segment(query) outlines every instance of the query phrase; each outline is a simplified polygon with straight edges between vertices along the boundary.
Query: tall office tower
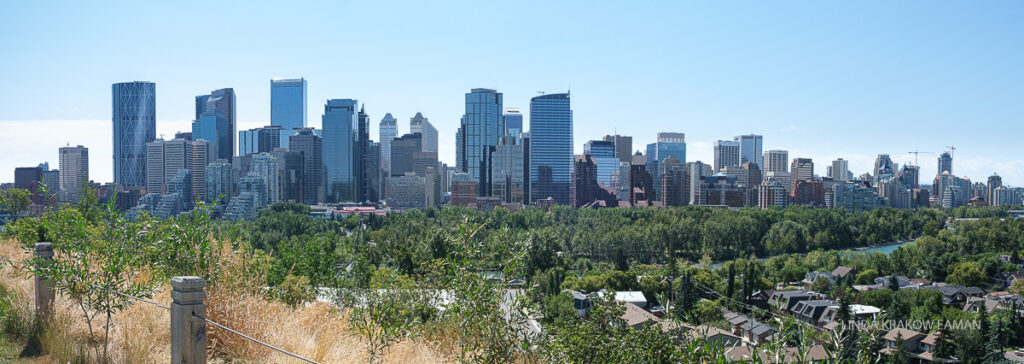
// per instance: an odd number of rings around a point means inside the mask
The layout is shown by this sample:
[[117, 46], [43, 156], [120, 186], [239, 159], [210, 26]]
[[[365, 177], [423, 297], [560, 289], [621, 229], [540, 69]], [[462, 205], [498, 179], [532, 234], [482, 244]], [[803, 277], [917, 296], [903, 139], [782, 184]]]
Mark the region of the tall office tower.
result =
[[531, 99], [530, 110], [530, 125], [531, 139], [530, 166], [531, 194], [529, 202], [551, 197], [556, 204], [570, 204], [569, 192], [573, 165], [573, 119], [569, 93], [557, 93], [538, 96]]
[[633, 157], [630, 165], [629, 180], [629, 201], [632, 206], [651, 206], [655, 200], [653, 191], [654, 187], [652, 176], [648, 172], [647, 165], [647, 160], [643, 154], [637, 152]]
[[932, 191], [931, 195], [934, 196], [936, 202], [933, 206], [939, 204], [944, 208], [953, 208], [965, 205], [969, 199], [972, 184], [969, 179], [957, 177], [946, 171], [945, 171], [935, 177], [932, 186]]
[[358, 118], [357, 129], [354, 134], [356, 138], [354, 144], [356, 153], [353, 157], [353, 167], [356, 174], [356, 197], [355, 201], [365, 202], [370, 200], [369, 185], [369, 171], [367, 167], [368, 159], [368, 154], [371, 141], [369, 138], [369, 126], [370, 120], [369, 115], [365, 113], [365, 103], [361, 108], [358, 114]]
[[304, 78], [296, 79], [271, 79], [271, 125], [280, 126], [286, 130], [290, 130], [307, 127], [307, 84]]
[[59, 199], [63, 192], [60, 187], [60, 179], [63, 172], [58, 169], [50, 169], [48, 161], [38, 165], [41, 169], [41, 177], [40, 184], [46, 187], [48, 196], [42, 194], [40, 195], [42, 204], [47, 205], [59, 202]]
[[530, 153], [531, 143], [531, 132], [524, 132], [522, 135], [522, 141], [524, 152], [524, 195], [525, 203], [528, 204], [532, 201], [528, 200], [531, 194], [531, 183], [530, 179], [531, 163], [530, 165], [531, 157]]
[[[499, 138], [505, 131], [503, 111], [503, 94], [491, 89], [475, 88], [465, 95], [465, 112], [461, 120], [457, 136], [457, 153], [458, 161], [457, 166], [460, 171], [469, 173], [471, 177], [477, 181], [477, 192], [479, 196], [487, 196], [486, 191], [490, 183], [488, 160], [488, 154], [492, 147], [496, 146]], [[571, 154], [566, 167], [571, 168]], [[566, 185], [566, 194], [569, 189]]]
[[848, 161], [841, 158], [832, 161], [829, 177], [838, 182], [844, 182], [849, 180], [849, 174]]
[[80, 145], [75, 147], [63, 147], [59, 148], [59, 186], [62, 193], [61, 201], [70, 202], [77, 202], [80, 196], [82, 188], [82, 184], [89, 181], [89, 160], [88, 149]]
[[597, 181], [597, 165], [589, 155], [574, 155], [574, 166], [572, 176], [573, 181], [570, 192], [571, 200], [570, 204], [575, 207], [579, 208], [588, 205], [596, 200], [596, 193], [598, 188]]
[[812, 160], [809, 158], [794, 158], [791, 166], [792, 180], [794, 189], [798, 181], [804, 181], [813, 179], [814, 175], [814, 166]]
[[738, 166], [746, 161], [741, 162], [741, 144], [737, 141], [730, 141], [718, 140], [714, 145], [714, 171], [717, 172], [728, 166]]
[[438, 130], [418, 111], [415, 116], [410, 119], [410, 133], [421, 133], [423, 136], [423, 152], [438, 152]]
[[888, 154], [879, 154], [876, 158], [873, 173], [875, 179], [873, 183], [877, 186], [879, 181], [895, 176], [896, 172], [897, 172], [896, 167]]
[[905, 186], [901, 181], [893, 177], [886, 177], [878, 182], [876, 191], [879, 196], [884, 197], [887, 201], [887, 206], [902, 209], [908, 209], [913, 207], [912, 203], [913, 199], [913, 191]]
[[146, 143], [153, 141], [156, 136], [155, 105], [155, 84], [151, 82], [137, 81], [133, 82], [112, 84], [112, 100], [114, 183], [124, 186], [146, 186]]
[[741, 180], [743, 184], [741, 185], [747, 188], [747, 192], [745, 197], [747, 206], [757, 206], [758, 202], [758, 188], [761, 186], [759, 182], [763, 180], [762, 172], [758, 164], [753, 162], [747, 162], [742, 164], [741, 168], [743, 168], [746, 172], [745, 177], [747, 178]]
[[[391, 141], [391, 157], [392, 161], [391, 170], [391, 176], [397, 177], [402, 176], [409, 172], [415, 172], [412, 161], [413, 154], [418, 153], [422, 151], [422, 134], [418, 133], [411, 133], [402, 136]], [[422, 177], [424, 175], [418, 174]]]
[[206, 195], [207, 176], [206, 175], [207, 166], [216, 160], [217, 155], [214, 144], [204, 140], [198, 140], [190, 143], [192, 144], [192, 180], [193, 184], [192, 189], [192, 196], [187, 196], [193, 201], [198, 200], [209, 201]]
[[491, 154], [491, 168], [492, 184], [490, 189], [493, 197], [497, 197], [507, 203], [524, 203], [524, 149], [518, 134], [507, 134], [499, 140], [499, 144]]
[[938, 165], [937, 174], [941, 175], [944, 172], [948, 172], [952, 175], [952, 158], [949, 152], [943, 152], [938, 158]]
[[763, 156], [763, 164], [761, 165], [763, 172], [789, 172], [789, 166], [788, 151], [775, 149], [766, 151]]
[[661, 179], [662, 193], [662, 201], [665, 206], [681, 206], [689, 204], [688, 196], [685, 195], [688, 178], [685, 167], [679, 160], [672, 156], [668, 156], [660, 165], [661, 169], [659, 173]]
[[232, 197], [233, 187], [232, 166], [224, 160], [217, 160], [206, 165], [204, 173], [206, 184], [204, 188], [205, 201], [210, 202], [218, 201], [220, 203], [228, 203]]
[[233, 147], [234, 139], [229, 120], [220, 109], [208, 110], [192, 123], [192, 140], [205, 140], [213, 143], [216, 151], [217, 159], [223, 159], [231, 161], [233, 157]]
[[317, 204], [324, 201], [324, 194], [323, 177], [324, 165], [322, 156], [323, 150], [323, 142], [321, 137], [315, 134], [313, 128], [300, 128], [296, 134], [289, 137], [290, 150], [296, 152], [300, 153], [302, 160], [302, 185], [301, 189], [302, 202], [306, 204]]
[[381, 155], [379, 142], [369, 141], [366, 154], [366, 160], [364, 167], [366, 171], [367, 189], [367, 201], [375, 203], [381, 201], [382, 181], [382, 170], [380, 162]]
[[357, 201], [357, 172], [356, 159], [359, 154], [357, 143], [357, 137], [359, 119], [358, 110], [358, 101], [353, 99], [332, 99], [327, 101], [322, 119], [323, 135], [323, 159], [326, 170], [326, 194], [325, 198], [326, 202], [333, 203], [348, 201]]
[[759, 164], [759, 168], [762, 168], [761, 162], [763, 137], [760, 135], [754, 135], [741, 135], [734, 137], [734, 140], [740, 144], [740, 162], [736, 165], [741, 165], [742, 163], [751, 162], [755, 164]]
[[623, 163], [631, 164], [633, 156], [632, 143], [632, 136], [622, 136], [617, 134], [615, 135], [608, 135], [604, 136], [603, 140], [613, 142], [615, 146], [615, 156]]
[[[397, 120], [388, 112], [381, 121], [379, 126], [380, 152], [381, 167], [388, 173], [390, 172], [391, 141], [398, 136], [397, 125]], [[385, 174], [389, 176], [391, 174]]]
[[916, 189], [920, 187], [919, 183], [920, 167], [906, 164], [898, 171], [897, 177], [904, 185], [912, 189]]
[[[211, 114], [216, 115], [215, 111], [219, 111], [222, 116], [226, 119], [226, 125], [223, 133], [220, 128], [217, 130], [218, 140], [218, 154], [222, 157], [230, 161], [237, 149], [237, 141], [234, 139], [237, 134], [236, 111], [236, 99], [235, 94], [232, 88], [225, 88], [212, 91], [209, 95], [196, 96], [196, 116], [195, 120], [200, 120], [204, 115]], [[205, 105], [200, 109], [200, 101], [205, 99]]]
[[[994, 173], [994, 174], [988, 177], [986, 186], [987, 190], [985, 197], [987, 202], [991, 205], [993, 205], [995, 195], [994, 190], [1002, 185], [1002, 180], [1000, 176]], [[62, 162], [61, 167], [62, 174], [67, 173], [65, 168]]]
[[685, 137], [684, 133], [675, 133], [663, 132], [657, 134], [657, 141], [647, 145], [646, 163], [648, 172], [651, 176], [654, 184], [654, 190], [649, 192], [654, 193], [653, 200], [661, 200], [660, 171], [660, 163], [670, 156], [674, 157], [682, 163], [686, 164], [686, 150]]
[[593, 140], [587, 142], [584, 146], [584, 154], [590, 156], [594, 161], [597, 166], [597, 177], [598, 183], [602, 184], [606, 188], [616, 188], [620, 187], [613, 183], [612, 178], [619, 170], [619, 160], [615, 155], [615, 145], [613, 141]]
[[703, 205], [707, 204], [707, 197], [705, 191], [705, 178], [712, 176], [711, 166], [703, 163], [700, 161], [686, 163], [686, 169], [688, 174], [687, 178], [689, 183], [688, 188], [688, 196], [683, 198], [688, 198], [690, 205]]
[[508, 107], [510, 108], [505, 108], [504, 120], [505, 124], [505, 130], [504, 135], [519, 136], [523, 131], [523, 116], [519, 108]]
[[[146, 162], [147, 168], [147, 180], [146, 187], [148, 193], [165, 193], [167, 183], [182, 169], [192, 170], [192, 162], [193, 142], [182, 139], [176, 139], [169, 141], [159, 139], [147, 144]], [[192, 196], [181, 196], [189, 199]]]
[[42, 185], [43, 178], [42, 173], [44, 169], [38, 166], [36, 167], [19, 167], [15, 168], [15, 175], [14, 188], [28, 190], [31, 194], [31, 199], [33, 204], [40, 204], [43, 199], [41, 196], [40, 186]]
[[771, 178], [776, 182], [782, 185], [788, 195], [791, 192], [793, 184], [793, 175], [789, 172], [773, 172], [769, 171], [764, 173], [763, 178], [766, 179]]

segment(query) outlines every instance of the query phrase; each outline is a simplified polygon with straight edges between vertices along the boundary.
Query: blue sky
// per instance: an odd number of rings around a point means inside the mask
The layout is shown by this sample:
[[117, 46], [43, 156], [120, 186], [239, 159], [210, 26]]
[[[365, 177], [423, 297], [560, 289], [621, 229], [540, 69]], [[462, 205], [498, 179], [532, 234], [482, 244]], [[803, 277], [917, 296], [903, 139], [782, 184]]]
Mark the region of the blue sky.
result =
[[[819, 175], [833, 158], [844, 157], [856, 175], [868, 171], [877, 153], [888, 153], [900, 164], [914, 161], [908, 150], [939, 152], [956, 145], [954, 172], [978, 181], [997, 171], [1009, 185], [1024, 186], [1024, 159], [1019, 148], [1024, 125], [1024, 3], [1011, 1], [689, 2], [512, 1], [428, 2], [359, 1], [303, 2], [50, 2], [23, 1], [0, 4], [0, 170], [0, 181], [12, 181], [13, 167], [57, 162], [57, 148], [68, 143], [90, 147], [92, 180], [111, 181], [110, 83], [135, 80], [156, 81], [158, 134], [188, 130], [195, 96], [223, 86], [236, 89], [240, 130], [269, 123], [269, 78], [305, 76], [309, 83], [309, 122], [318, 127], [326, 98], [357, 98], [375, 121], [370, 134], [377, 140], [377, 122], [389, 111], [400, 121], [400, 131], [408, 131], [408, 119], [419, 110], [440, 130], [441, 159], [454, 161], [454, 136], [463, 107], [463, 94], [473, 87], [495, 88], [504, 93], [506, 106], [528, 107], [528, 100], [539, 91], [560, 92], [571, 88], [577, 153], [585, 142], [613, 132], [634, 136], [634, 149], [653, 140], [658, 131], [686, 132], [689, 160], [711, 161], [713, 141], [747, 133], [764, 134], [764, 149], [789, 149], [791, 157], [812, 157]], [[934, 175], [936, 154], [921, 154], [922, 175]]]

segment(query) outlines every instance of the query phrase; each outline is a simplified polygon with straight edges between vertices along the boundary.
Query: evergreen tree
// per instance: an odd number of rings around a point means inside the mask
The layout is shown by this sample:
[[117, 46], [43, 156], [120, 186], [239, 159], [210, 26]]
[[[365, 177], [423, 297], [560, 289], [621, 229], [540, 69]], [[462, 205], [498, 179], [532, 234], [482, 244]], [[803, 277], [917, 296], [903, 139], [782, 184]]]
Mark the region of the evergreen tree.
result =
[[[1004, 359], [1002, 353], [1002, 343], [1003, 333], [1005, 326], [1003, 320], [997, 316], [989, 336], [982, 336], [982, 339], [987, 340], [987, 341], [984, 347], [985, 351], [985, 355], [983, 358], [983, 362], [988, 363], [994, 363], [999, 362]], [[981, 310], [984, 311], [984, 306]]]
[[949, 359], [954, 353], [954, 345], [950, 340], [949, 333], [945, 325], [941, 325], [940, 330], [936, 333], [937, 337], [933, 354], [935, 358]]
[[889, 280], [888, 287], [891, 291], [898, 292], [899, 290], [899, 283], [898, 279], [896, 275], [891, 275]]
[[725, 303], [727, 307], [735, 308], [731, 301], [734, 297], [735, 275], [735, 268], [736, 262], [732, 262], [729, 266], [727, 270], [727, 281], [726, 294], [725, 292], [727, 298]]
[[897, 334], [895, 342], [895, 346], [890, 354], [889, 361], [887, 361], [891, 364], [902, 364], [909, 363], [909, 355], [904, 346], [905, 345], [905, 341], [901, 334]]
[[849, 305], [847, 297], [840, 300], [840, 308], [836, 315], [837, 321], [841, 323], [840, 330], [841, 328], [840, 346], [838, 356], [839, 362], [853, 361], [856, 357], [858, 334], [856, 330], [856, 326], [852, 324], [852, 319]]
[[693, 309], [699, 299], [698, 291], [695, 286], [690, 272], [688, 269], [684, 269], [681, 274], [676, 287], [676, 300], [674, 310], [677, 317], [681, 318], [688, 318], [690, 313]]

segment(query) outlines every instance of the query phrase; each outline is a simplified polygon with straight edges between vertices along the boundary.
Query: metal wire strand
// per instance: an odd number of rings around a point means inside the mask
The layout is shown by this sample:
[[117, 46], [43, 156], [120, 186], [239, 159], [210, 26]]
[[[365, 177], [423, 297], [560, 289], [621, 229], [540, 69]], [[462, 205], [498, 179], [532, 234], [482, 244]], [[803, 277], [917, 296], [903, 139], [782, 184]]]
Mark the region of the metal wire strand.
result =
[[266, 347], [297, 359], [314, 364], [321, 364], [317, 362], [300, 356], [269, 344], [227, 327], [204, 317], [198, 315], [194, 312], [192, 312], [193, 316], [194, 316], [210, 324], [248, 340], [255, 342]]

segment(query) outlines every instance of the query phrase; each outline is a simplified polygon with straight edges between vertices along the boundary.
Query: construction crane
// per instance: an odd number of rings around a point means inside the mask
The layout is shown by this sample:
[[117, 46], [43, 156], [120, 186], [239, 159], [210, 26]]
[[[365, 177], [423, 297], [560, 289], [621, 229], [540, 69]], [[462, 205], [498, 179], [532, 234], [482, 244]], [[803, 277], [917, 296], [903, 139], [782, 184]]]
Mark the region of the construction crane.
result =
[[915, 166], [919, 166], [918, 161], [919, 154], [935, 154], [932, 152], [923, 152], [916, 150], [908, 152], [908, 154], [914, 154], [915, 156]]
[[947, 149], [950, 149], [950, 158], [952, 159], [954, 157], [955, 151], [957, 148], [954, 146], [946, 146]]

